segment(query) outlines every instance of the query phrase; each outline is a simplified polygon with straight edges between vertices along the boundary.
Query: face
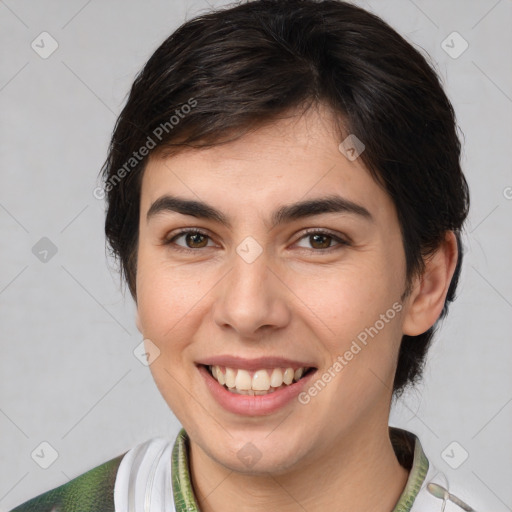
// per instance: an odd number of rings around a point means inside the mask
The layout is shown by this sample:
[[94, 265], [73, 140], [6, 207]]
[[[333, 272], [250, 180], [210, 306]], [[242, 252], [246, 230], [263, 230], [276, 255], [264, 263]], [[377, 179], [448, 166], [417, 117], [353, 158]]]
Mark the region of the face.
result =
[[343, 443], [356, 443], [387, 426], [391, 393], [406, 304], [399, 302], [405, 287], [405, 258], [396, 210], [389, 196], [371, 177], [359, 158], [351, 162], [338, 148], [341, 141], [335, 133], [328, 112], [320, 108], [303, 115], [281, 119], [228, 144], [200, 150], [188, 150], [167, 158], [151, 157], [143, 176], [136, 284], [138, 323], [150, 353], [159, 354], [149, 366], [160, 392], [190, 436], [196, 453], [238, 472], [284, 472], [321, 458]]

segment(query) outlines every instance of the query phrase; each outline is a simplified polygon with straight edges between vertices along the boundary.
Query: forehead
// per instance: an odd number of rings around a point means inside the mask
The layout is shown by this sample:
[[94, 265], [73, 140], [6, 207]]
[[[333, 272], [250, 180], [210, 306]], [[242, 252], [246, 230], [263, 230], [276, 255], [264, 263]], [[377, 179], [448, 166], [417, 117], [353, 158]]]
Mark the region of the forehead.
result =
[[376, 216], [394, 207], [388, 195], [374, 180], [360, 159], [350, 160], [340, 151], [339, 146], [342, 141], [328, 112], [320, 109], [312, 109], [301, 115], [289, 114], [256, 129], [231, 142], [202, 149], [186, 149], [168, 157], [156, 154], [149, 158], [143, 177], [141, 195], [141, 214], [146, 213], [159, 198], [166, 194], [208, 203], [232, 213], [247, 212], [253, 208], [268, 212], [269, 219], [273, 206], [333, 195], [337, 195], [362, 206]]

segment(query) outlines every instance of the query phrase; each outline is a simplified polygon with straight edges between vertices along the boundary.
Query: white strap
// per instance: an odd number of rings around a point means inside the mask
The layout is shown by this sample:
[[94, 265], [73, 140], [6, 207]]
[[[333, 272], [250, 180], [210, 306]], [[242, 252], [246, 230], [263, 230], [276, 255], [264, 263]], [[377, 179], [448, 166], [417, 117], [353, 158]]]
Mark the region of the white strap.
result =
[[168, 440], [163, 438], [153, 438], [136, 446], [127, 452], [120, 464], [116, 478], [114, 492], [115, 512], [175, 512], [172, 489], [171, 470], [172, 443]]

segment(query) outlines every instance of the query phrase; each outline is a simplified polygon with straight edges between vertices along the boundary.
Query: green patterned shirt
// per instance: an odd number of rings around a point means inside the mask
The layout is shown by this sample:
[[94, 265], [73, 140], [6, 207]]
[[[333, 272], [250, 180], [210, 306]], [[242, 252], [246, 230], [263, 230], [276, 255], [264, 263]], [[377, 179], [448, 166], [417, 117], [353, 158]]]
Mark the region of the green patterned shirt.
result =
[[[30, 500], [12, 510], [11, 512], [128, 512], [115, 509], [114, 498], [114, 491], [120, 465], [127, 452], [81, 475], [67, 483]], [[398, 459], [402, 465], [409, 470], [408, 481], [395, 507], [392, 512], [413, 512], [417, 508], [413, 505], [418, 495], [422, 494], [431, 508], [428, 512], [440, 510], [447, 500], [446, 496], [442, 500], [440, 496], [433, 496], [425, 491], [427, 472], [430, 477], [429, 464], [417, 437], [408, 431], [390, 427], [390, 437]], [[189, 468], [189, 437], [182, 428], [175, 441], [170, 462], [172, 493], [176, 512], [200, 512], [193, 491]], [[135, 512], [175, 512], [172, 510], [156, 510], [133, 505]], [[139, 446], [151, 443], [150, 439]], [[457, 511], [464, 510], [457, 507]]]

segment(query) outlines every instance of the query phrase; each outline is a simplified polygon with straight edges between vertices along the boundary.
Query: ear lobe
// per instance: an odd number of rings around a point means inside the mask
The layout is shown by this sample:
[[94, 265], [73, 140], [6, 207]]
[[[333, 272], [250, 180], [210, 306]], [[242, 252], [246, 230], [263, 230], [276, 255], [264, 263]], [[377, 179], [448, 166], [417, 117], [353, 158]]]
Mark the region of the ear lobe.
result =
[[420, 335], [432, 327], [441, 314], [445, 300], [456, 266], [458, 255], [458, 250], [456, 237], [453, 231], [447, 231], [444, 240], [435, 253], [425, 261], [425, 270], [422, 276], [417, 279], [409, 299], [409, 303], [402, 327], [403, 334], [414, 336]]

